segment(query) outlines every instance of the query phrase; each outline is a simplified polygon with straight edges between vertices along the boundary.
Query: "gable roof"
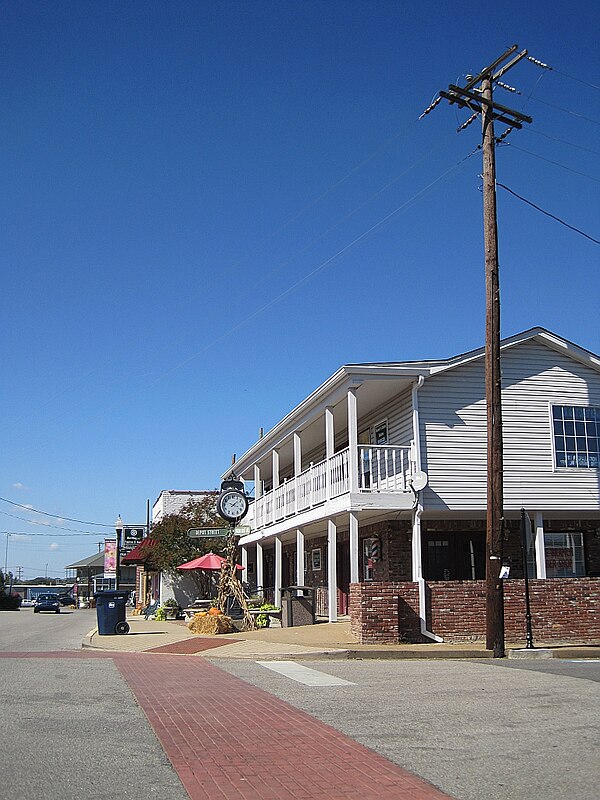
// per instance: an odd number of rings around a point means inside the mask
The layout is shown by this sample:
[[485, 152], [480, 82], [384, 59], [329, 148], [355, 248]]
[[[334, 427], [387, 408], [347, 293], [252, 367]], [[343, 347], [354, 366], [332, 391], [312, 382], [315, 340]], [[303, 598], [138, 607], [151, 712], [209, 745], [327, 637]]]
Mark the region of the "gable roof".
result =
[[[421, 376], [426, 378], [457, 367], [485, 356], [485, 347], [481, 347], [446, 359], [396, 362], [372, 362], [347, 364], [341, 367], [247, 450], [235, 463], [234, 468], [241, 475], [259, 452], [266, 452], [275, 445], [293, 429], [301, 426], [321, 408], [340, 400], [349, 387], [360, 385], [374, 379], [396, 379], [397, 385], [410, 386]], [[600, 357], [542, 327], [535, 327], [501, 340], [501, 351], [529, 341], [536, 341], [579, 362], [600, 373]], [[222, 477], [232, 472], [230, 466]]]
[[65, 567], [65, 569], [74, 569], [90, 567], [103, 567], [104, 563], [104, 551], [101, 551], [78, 561]]

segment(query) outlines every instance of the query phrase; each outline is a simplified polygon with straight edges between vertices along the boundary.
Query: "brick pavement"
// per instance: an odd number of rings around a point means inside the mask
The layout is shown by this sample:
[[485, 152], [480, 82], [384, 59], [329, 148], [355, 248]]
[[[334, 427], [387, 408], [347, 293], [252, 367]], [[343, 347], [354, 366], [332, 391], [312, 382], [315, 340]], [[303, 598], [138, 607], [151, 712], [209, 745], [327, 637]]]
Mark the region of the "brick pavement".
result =
[[298, 709], [218, 668], [204, 659], [192, 656], [143, 653], [91, 652], [86, 650], [45, 653], [0, 653], [0, 658], [112, 658], [130, 687], [192, 800], [443, 800], [449, 797], [431, 785]]

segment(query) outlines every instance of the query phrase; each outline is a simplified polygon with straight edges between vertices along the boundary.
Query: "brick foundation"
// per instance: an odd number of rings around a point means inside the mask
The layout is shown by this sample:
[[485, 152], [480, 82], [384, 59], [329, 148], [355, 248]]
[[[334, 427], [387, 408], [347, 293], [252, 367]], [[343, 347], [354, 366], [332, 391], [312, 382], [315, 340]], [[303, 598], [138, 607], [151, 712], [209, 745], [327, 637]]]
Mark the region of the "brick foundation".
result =
[[[555, 643], [561, 642], [600, 643], [600, 578], [529, 580], [534, 642]], [[419, 619], [418, 586], [412, 582], [371, 582], [351, 585], [349, 611], [351, 619], [351, 630], [360, 643], [396, 643], [402, 641], [418, 642], [423, 640], [420, 630]], [[427, 582], [426, 587], [427, 609], [427, 629], [449, 642], [485, 641], [485, 581], [456, 581], [452, 582]], [[504, 582], [505, 596], [505, 641], [519, 643], [525, 642], [525, 605], [523, 580], [508, 580]]]

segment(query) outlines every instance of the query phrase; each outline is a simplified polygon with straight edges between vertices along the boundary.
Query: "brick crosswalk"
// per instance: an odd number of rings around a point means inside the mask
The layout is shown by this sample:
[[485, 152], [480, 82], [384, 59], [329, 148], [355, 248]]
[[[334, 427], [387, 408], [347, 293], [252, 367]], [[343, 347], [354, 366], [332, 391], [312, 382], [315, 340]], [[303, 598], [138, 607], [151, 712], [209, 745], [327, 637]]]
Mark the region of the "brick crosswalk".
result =
[[132, 690], [191, 799], [196, 800], [441, 800], [449, 797], [431, 785], [300, 710], [222, 670], [201, 658], [185, 655], [61, 651], [53, 653], [0, 653], [0, 657], [67, 658], [112, 658]]

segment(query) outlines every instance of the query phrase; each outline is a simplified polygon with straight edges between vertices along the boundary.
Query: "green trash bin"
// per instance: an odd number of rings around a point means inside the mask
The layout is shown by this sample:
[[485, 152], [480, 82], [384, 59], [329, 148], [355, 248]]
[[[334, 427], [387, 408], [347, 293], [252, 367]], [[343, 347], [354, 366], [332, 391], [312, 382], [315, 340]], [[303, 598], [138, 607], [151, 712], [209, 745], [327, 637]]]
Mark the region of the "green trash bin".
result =
[[126, 605], [129, 595], [129, 591], [104, 591], [93, 594], [96, 601], [98, 635], [112, 635], [127, 634], [130, 630], [129, 625], [126, 620]]

